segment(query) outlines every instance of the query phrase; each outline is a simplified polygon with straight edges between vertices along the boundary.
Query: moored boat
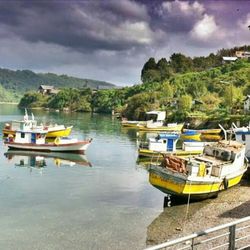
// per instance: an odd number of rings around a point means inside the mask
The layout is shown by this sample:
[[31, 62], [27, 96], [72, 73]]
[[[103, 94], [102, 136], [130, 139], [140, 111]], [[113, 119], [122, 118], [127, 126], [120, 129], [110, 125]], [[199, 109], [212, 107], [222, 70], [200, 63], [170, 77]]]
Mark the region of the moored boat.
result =
[[181, 135], [181, 139], [186, 140], [199, 141], [201, 140], [200, 136], [201, 138], [201, 133], [200, 133], [196, 131], [184, 131]]
[[181, 197], [189, 197], [192, 199], [202, 199], [216, 196], [221, 191], [234, 186], [238, 184], [247, 169], [247, 164], [245, 160], [245, 147], [243, 144], [233, 141], [221, 141], [210, 145], [206, 145], [202, 155], [190, 157], [191, 158], [182, 158], [174, 156], [166, 156], [163, 161], [161, 166], [151, 165], [149, 171], [149, 182], [164, 193], [170, 194]]
[[144, 131], [151, 131], [168, 132], [180, 132], [182, 129], [184, 124], [170, 123], [165, 126], [161, 125], [159, 126], [152, 123], [148, 123], [144, 126], [139, 126], [139, 130]]
[[145, 143], [141, 143], [138, 150], [139, 157], [141, 157], [162, 158], [164, 154], [169, 154], [181, 156], [187, 156], [194, 155], [202, 153], [205, 143], [197, 142], [183, 142], [182, 144], [182, 148], [177, 149], [177, 142], [180, 138], [180, 134], [178, 133], [160, 133], [159, 135], [154, 138], [148, 138], [147, 142]]
[[138, 128], [138, 126], [142, 126], [146, 124], [146, 121], [133, 121], [123, 120], [122, 122], [121, 120], [121, 124], [123, 127], [134, 128]]
[[191, 129], [183, 129], [183, 132], [195, 132], [203, 134], [219, 134], [223, 131], [220, 129], [197, 129], [199, 130]]
[[16, 131], [16, 135], [15, 137], [11, 136], [7, 137], [3, 144], [7, 145], [9, 148], [16, 149], [28, 150], [45, 151], [68, 152], [68, 151], [82, 153], [86, 151], [92, 140], [92, 139], [87, 140], [79, 141], [77, 139], [65, 137], [56, 137], [56, 139], [52, 142], [46, 142], [45, 139], [47, 133], [43, 130], [38, 130], [24, 131], [20, 130], [22, 131]]
[[22, 130], [26, 131], [34, 129], [38, 129], [45, 130], [46, 132], [46, 137], [49, 138], [54, 138], [60, 136], [69, 136], [71, 132], [73, 126], [70, 126], [66, 127], [63, 125], [52, 124], [46, 125], [40, 124], [42, 125], [38, 125], [37, 121], [34, 118], [33, 113], [32, 115], [32, 119], [30, 120], [28, 116], [27, 112], [25, 109], [25, 114], [23, 120], [19, 121], [11, 121], [10, 123], [6, 123], [2, 131], [4, 136], [12, 135], [15, 136], [17, 130]]

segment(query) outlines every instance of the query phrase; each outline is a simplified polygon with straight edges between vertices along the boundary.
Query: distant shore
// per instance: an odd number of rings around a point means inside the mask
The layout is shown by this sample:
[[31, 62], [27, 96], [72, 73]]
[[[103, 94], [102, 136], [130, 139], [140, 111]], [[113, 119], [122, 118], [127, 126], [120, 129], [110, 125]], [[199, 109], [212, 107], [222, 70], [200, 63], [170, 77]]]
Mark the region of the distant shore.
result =
[[0, 102], [0, 104], [9, 104], [18, 105], [18, 102]]

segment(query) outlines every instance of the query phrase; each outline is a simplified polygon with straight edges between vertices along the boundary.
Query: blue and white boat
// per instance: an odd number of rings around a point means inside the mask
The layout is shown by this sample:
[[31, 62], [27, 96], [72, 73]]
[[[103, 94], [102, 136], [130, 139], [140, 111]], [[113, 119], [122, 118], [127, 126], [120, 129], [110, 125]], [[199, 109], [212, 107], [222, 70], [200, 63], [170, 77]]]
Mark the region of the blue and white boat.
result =
[[250, 128], [249, 126], [245, 127], [240, 127], [238, 128], [233, 122], [233, 133], [234, 131], [236, 141], [241, 143], [245, 145], [246, 149], [246, 153], [245, 154], [247, 158], [250, 158]]
[[139, 156], [140, 157], [152, 157], [154, 156], [158, 157], [165, 154], [181, 155], [185, 156], [198, 154], [202, 153], [205, 143], [197, 142], [184, 142], [182, 143], [182, 147], [181, 149], [177, 149], [177, 143], [180, 137], [180, 133], [160, 133], [154, 138], [149, 138], [146, 143], [141, 143], [138, 150]]

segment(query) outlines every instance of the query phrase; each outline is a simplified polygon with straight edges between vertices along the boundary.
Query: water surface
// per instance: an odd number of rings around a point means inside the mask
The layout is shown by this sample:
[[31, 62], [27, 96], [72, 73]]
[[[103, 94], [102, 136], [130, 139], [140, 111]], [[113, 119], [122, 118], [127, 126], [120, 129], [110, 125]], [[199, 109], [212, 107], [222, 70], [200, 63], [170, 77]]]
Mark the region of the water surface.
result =
[[[143, 249], [146, 245], [148, 227], [152, 222], [162, 211], [164, 194], [153, 187], [149, 184], [147, 171], [142, 167], [136, 164], [137, 156], [137, 144], [135, 130], [122, 130], [118, 121], [109, 116], [85, 113], [61, 113], [33, 110], [35, 118], [43, 123], [50, 122], [74, 126], [72, 134], [80, 139], [93, 138], [93, 142], [86, 153], [86, 158], [79, 162], [74, 162], [72, 157], [61, 160], [62, 156], [27, 155], [19, 153], [19, 155], [12, 154], [4, 155], [8, 149], [4, 146], [1, 137], [0, 156], [0, 197], [1, 201], [0, 210], [0, 249], [120, 249]], [[23, 118], [24, 110], [19, 110], [15, 105], [1, 105], [0, 112], [0, 126], [1, 130], [5, 123], [11, 120], [19, 120]]]

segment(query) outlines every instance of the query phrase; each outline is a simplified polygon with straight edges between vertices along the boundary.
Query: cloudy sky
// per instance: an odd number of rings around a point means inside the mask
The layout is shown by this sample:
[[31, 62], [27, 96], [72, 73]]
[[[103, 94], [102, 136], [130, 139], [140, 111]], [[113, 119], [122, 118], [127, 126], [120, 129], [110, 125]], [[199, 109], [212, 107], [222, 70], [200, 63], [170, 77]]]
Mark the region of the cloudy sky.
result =
[[144, 63], [152, 56], [158, 60], [162, 57], [168, 58], [173, 52], [180, 52], [190, 56], [207, 55], [211, 52], [215, 52], [221, 48], [228, 48], [238, 45], [250, 44], [250, 31], [248, 27], [250, 23], [250, 0], [209, 0], [205, 1], [129, 0], [39, 0], [0, 0], [0, 67], [12, 69], [29, 69], [38, 72], [52, 72], [60, 74], [66, 74], [83, 78], [89, 78], [108, 81], [120, 85], [130, 85], [140, 82], [140, 72]]

